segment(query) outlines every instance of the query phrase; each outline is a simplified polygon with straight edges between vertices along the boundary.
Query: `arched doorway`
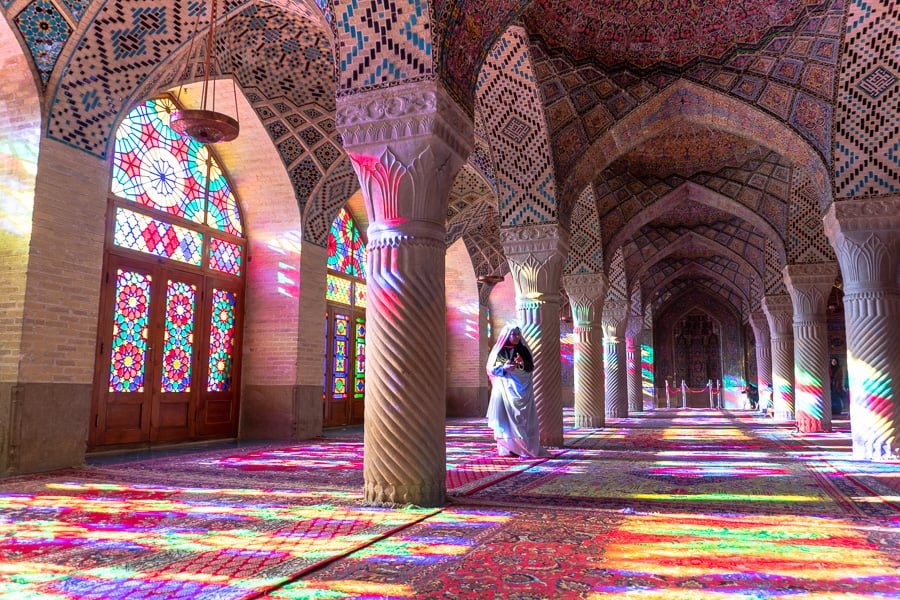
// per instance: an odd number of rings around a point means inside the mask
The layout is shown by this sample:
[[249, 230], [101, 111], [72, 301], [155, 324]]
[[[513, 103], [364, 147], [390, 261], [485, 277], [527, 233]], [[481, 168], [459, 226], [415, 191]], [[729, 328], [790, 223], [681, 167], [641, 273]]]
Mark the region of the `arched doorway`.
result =
[[89, 436], [89, 448], [234, 437], [237, 432], [239, 392], [240, 352], [246, 244], [238, 203], [220, 163], [208, 147], [180, 136], [169, 127], [169, 117], [178, 107], [170, 97], [151, 99], [132, 110], [121, 123], [116, 134], [108, 213], [91, 425]]
[[366, 258], [365, 243], [350, 213], [343, 207], [333, 222], [328, 241], [328, 265], [326, 294], [325, 355], [323, 390], [324, 405], [323, 426], [330, 427], [363, 423], [365, 388], [365, 358], [366, 330], [365, 317], [366, 297], [365, 270]]

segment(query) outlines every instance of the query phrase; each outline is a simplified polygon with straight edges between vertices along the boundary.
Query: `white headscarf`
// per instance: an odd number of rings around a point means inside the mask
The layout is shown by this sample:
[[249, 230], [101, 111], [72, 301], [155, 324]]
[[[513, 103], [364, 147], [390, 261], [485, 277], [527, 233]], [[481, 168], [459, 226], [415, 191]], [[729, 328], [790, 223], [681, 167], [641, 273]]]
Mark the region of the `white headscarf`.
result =
[[520, 332], [520, 342], [528, 351], [531, 356], [533, 355], [524, 337], [521, 333], [521, 327], [514, 323], [507, 323], [501, 330], [493, 347], [489, 355], [486, 365], [487, 374], [491, 381], [496, 377], [492, 371], [495, 365], [499, 352], [507, 342], [512, 331], [518, 329]]

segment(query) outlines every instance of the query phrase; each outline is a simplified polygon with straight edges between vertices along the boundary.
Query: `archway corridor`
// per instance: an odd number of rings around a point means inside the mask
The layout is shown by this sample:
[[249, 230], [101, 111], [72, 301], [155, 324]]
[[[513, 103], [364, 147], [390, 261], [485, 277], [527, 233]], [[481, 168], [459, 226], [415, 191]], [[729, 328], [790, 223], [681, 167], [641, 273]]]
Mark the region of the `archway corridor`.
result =
[[0, 485], [0, 598], [163, 598], [647, 598], [897, 598], [900, 577], [900, 464], [860, 462], [851, 459], [848, 421], [837, 419], [832, 433], [798, 435], [788, 426], [744, 410], [664, 409], [608, 421], [603, 429], [577, 429], [569, 408], [565, 414], [565, 444], [546, 459], [499, 458], [483, 418], [447, 421], [447, 505], [436, 509], [375, 507], [363, 505], [362, 429], [333, 430], [314, 440], [201, 446], [176, 451], [95, 456], [82, 468], [4, 479]]

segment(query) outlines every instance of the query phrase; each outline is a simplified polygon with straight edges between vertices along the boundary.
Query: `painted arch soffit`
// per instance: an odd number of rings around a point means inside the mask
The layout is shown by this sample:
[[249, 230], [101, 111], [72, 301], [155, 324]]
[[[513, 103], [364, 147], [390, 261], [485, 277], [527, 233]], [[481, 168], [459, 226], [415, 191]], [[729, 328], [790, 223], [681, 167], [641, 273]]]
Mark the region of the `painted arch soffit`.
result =
[[681, 259], [670, 257], [656, 263], [640, 281], [643, 297], [653, 297], [665, 290], [667, 286], [680, 279], [696, 278], [701, 279], [710, 279], [739, 296], [743, 302], [749, 304], [752, 286], [750, 279], [738, 273], [739, 266], [732, 261], [718, 257], [706, 259]]
[[579, 191], [599, 173], [616, 161], [663, 136], [671, 129], [683, 130], [688, 126], [700, 129], [709, 129], [748, 141], [753, 144], [782, 155], [787, 163], [803, 171], [823, 197], [830, 197], [830, 179], [828, 166], [814, 146], [779, 119], [743, 101], [697, 83], [680, 79], [653, 96], [635, 110], [620, 119], [587, 147], [577, 153], [577, 161], [560, 182], [560, 195], [569, 197], [575, 189]]
[[[713, 209], [708, 213], [719, 215], [723, 218], [732, 215], [745, 225], [735, 231], [747, 236], [748, 245], [742, 245], [740, 238], [729, 240], [726, 245], [734, 245], [733, 250], [750, 250], [755, 262], [760, 262], [755, 249], [760, 249], [767, 239], [774, 245], [783, 261], [785, 254], [785, 247], [782, 235], [764, 218], [740, 202], [713, 190], [688, 182], [634, 213], [629, 220], [614, 222], [609, 218], [601, 218], [601, 234], [604, 240], [604, 256], [609, 256], [613, 250], [621, 247], [638, 236], [642, 228], [653, 226], [654, 222], [666, 223], [667, 216], [671, 221], [665, 228], [676, 230], [680, 227], [688, 227], [683, 217], [679, 213], [694, 206], [701, 205]], [[694, 227], [707, 228], [709, 224], [693, 224]], [[716, 231], [716, 237], [722, 238]]]
[[742, 289], [749, 296], [749, 289], [745, 289], [752, 280], [760, 289], [763, 284], [763, 277], [760, 271], [740, 254], [712, 240], [693, 233], [688, 233], [677, 240], [643, 256], [640, 261], [630, 261], [626, 256], [626, 269], [628, 281], [641, 281], [658, 266], [669, 260], [692, 261], [711, 264], [724, 277]]
[[711, 299], [713, 303], [725, 304], [738, 315], [746, 313], [746, 299], [736, 290], [720, 279], [691, 274], [687, 277], [675, 278], [664, 286], [657, 289], [653, 296], [648, 298], [645, 305], [650, 307], [654, 315], [659, 315], [672, 306], [676, 306], [688, 296], [697, 295]]
[[[66, 62], [56, 69], [50, 83], [49, 113], [47, 123], [48, 137], [102, 158], [108, 153], [115, 124], [131, 107], [146, 98], [171, 88], [181, 80], [196, 23], [193, 6], [171, 1], [150, 4], [142, 0], [111, 0], [101, 4], [91, 18], [84, 18], [64, 51]], [[305, 0], [251, 0], [228, 5], [229, 14], [219, 22], [215, 44], [222, 71], [232, 74], [242, 88], [256, 88], [269, 98], [280, 96], [296, 106], [318, 103], [324, 111], [334, 111], [336, 67], [328, 8], [321, 8]], [[208, 8], [202, 2], [198, 37], [208, 25], [204, 18]], [[203, 76], [194, 68], [192, 80]]]

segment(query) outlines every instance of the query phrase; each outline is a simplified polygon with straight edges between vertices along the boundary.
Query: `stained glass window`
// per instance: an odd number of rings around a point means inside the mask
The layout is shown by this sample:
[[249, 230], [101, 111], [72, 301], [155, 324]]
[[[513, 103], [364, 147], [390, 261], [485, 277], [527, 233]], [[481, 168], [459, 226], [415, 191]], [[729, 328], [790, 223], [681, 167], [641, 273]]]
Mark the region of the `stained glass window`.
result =
[[189, 392], [191, 387], [194, 319], [196, 295], [196, 286], [187, 283], [169, 280], [167, 284], [166, 303], [166, 315], [163, 347], [162, 390], [166, 392]]
[[170, 115], [178, 108], [170, 98], [159, 98], [146, 101], [131, 111], [121, 123], [117, 132], [114, 150], [112, 191], [115, 195], [175, 216], [237, 236], [244, 234], [236, 200], [218, 162], [210, 153], [207, 147], [189, 138], [178, 135], [169, 125]]
[[355, 282], [354, 287], [354, 303], [356, 307], [362, 308], [366, 308], [367, 296], [367, 287], [365, 283], [359, 282]]
[[209, 264], [210, 268], [219, 271], [237, 276], [241, 276], [242, 249], [241, 245], [230, 242], [213, 237], [210, 240], [210, 260]]
[[365, 390], [365, 346], [366, 342], [365, 337], [366, 327], [364, 318], [356, 317], [356, 334], [355, 339], [356, 348], [355, 361], [355, 380], [354, 393], [356, 398], [363, 398]]
[[114, 244], [120, 246], [198, 266], [202, 263], [202, 234], [186, 228], [173, 225], [157, 219], [119, 207], [116, 208]]
[[365, 266], [366, 260], [366, 249], [356, 225], [348, 211], [342, 208], [333, 222], [328, 240], [328, 268], [362, 279], [366, 278]]
[[145, 367], [147, 348], [151, 276], [143, 273], [118, 269], [116, 279], [109, 385], [109, 392], [142, 392], [144, 388]]
[[225, 391], [230, 389], [232, 380], [233, 350], [235, 331], [235, 317], [236, 295], [228, 290], [213, 289], [209, 350], [209, 370], [207, 391]]
[[326, 298], [327, 300], [349, 305], [351, 302], [351, 289], [352, 283], [350, 280], [339, 277], [332, 274], [326, 274]]

